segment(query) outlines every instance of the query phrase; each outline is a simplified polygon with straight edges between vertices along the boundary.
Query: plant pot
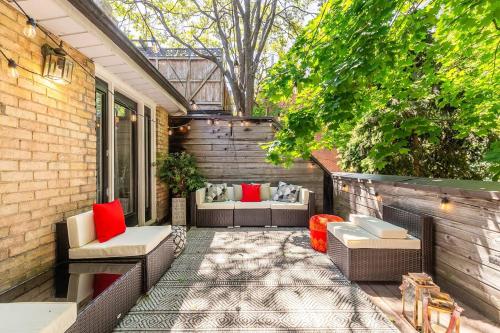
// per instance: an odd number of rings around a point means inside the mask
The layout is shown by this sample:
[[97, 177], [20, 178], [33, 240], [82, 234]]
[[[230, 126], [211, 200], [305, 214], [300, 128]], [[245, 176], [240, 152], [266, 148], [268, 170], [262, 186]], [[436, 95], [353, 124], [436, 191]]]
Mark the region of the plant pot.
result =
[[186, 198], [172, 198], [172, 225], [175, 226], [185, 226], [186, 224]]

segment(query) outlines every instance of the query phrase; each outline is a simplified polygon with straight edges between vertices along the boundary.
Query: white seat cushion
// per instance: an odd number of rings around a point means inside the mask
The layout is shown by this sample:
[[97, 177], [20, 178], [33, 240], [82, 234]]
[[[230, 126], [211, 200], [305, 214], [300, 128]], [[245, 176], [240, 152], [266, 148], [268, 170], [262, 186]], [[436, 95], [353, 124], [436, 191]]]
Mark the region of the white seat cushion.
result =
[[125, 233], [119, 235], [103, 243], [99, 243], [97, 240], [78, 248], [71, 248], [69, 251], [69, 259], [101, 258], [139, 256], [147, 254], [152, 250], [171, 233], [171, 226], [146, 226], [144, 227], [130, 227], [126, 229]]
[[93, 217], [93, 211], [90, 211], [67, 218], [67, 225], [69, 241], [70, 248], [77, 248], [84, 245], [96, 240], [95, 227]]
[[357, 214], [350, 214], [350, 221], [357, 225], [361, 227], [372, 234], [380, 238], [397, 239], [403, 239], [407, 238], [407, 230], [403, 228], [399, 227], [387, 222], [374, 217], [365, 215]]
[[372, 234], [351, 222], [344, 222], [340, 223], [327, 223], [327, 229], [348, 248], [398, 249], [420, 249], [420, 240], [411, 236], [404, 239], [386, 239], [380, 238]]
[[2, 332], [17, 333], [58, 333], [64, 332], [75, 323], [77, 316], [77, 307], [76, 303], [70, 302], [22, 302], [18, 303], [0, 303], [0, 329]]
[[235, 209], [267, 209], [271, 208], [271, 201], [251, 202], [244, 202], [239, 201], [235, 202]]
[[198, 209], [234, 209], [235, 203], [232, 201], [226, 201], [222, 202], [213, 202], [209, 203], [203, 202], [205, 203], [198, 204]]
[[200, 188], [195, 192], [196, 204], [199, 205], [205, 202], [205, 200], [206, 188]]
[[273, 201], [271, 205], [271, 209], [274, 210], [306, 210], [308, 209], [308, 205], [300, 202], [291, 203], [285, 202], [281, 202]]

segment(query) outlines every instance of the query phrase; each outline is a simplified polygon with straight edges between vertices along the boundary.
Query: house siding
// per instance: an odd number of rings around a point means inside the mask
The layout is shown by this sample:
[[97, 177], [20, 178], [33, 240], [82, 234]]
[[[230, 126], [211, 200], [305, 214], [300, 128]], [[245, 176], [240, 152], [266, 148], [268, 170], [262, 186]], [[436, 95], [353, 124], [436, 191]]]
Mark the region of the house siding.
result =
[[[60, 85], [19, 68], [19, 79], [12, 79], [7, 76], [7, 62], [1, 58], [0, 89], [0, 292], [47, 269], [55, 260], [55, 223], [62, 221], [67, 217], [90, 208], [96, 196], [95, 80], [75, 63], [72, 84]], [[26, 18], [4, 1], [0, 1], [0, 43], [2, 50], [19, 64], [36, 73], [41, 73], [43, 58], [40, 50], [44, 43], [57, 46], [38, 29], [35, 39], [27, 39], [22, 33]], [[65, 43], [64, 47], [70, 55], [86, 68], [88, 72], [94, 73], [94, 63]]]

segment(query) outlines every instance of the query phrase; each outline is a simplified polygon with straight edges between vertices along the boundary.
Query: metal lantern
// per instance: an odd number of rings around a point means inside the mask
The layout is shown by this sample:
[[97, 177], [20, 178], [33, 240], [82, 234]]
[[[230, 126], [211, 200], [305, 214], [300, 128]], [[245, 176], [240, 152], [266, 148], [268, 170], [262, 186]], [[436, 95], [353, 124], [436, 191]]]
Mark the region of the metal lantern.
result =
[[460, 316], [463, 310], [461, 307], [456, 304], [449, 294], [438, 292], [428, 292], [424, 298], [423, 305], [424, 324], [423, 331], [425, 333], [436, 333], [440, 332], [453, 333], [460, 333]]
[[412, 325], [414, 327], [418, 330], [423, 326], [423, 299], [425, 294], [431, 291], [439, 292], [440, 288], [432, 281], [432, 277], [424, 273], [410, 273], [407, 275], [403, 275], [403, 281], [400, 289], [402, 293], [403, 315]]
[[68, 58], [66, 53], [62, 47], [62, 42], [61, 46], [57, 48], [53, 48], [47, 44], [42, 45], [42, 53], [44, 57], [43, 77], [53, 80], [58, 83], [66, 84], [72, 82], [72, 76], [74, 65], [73, 61]]

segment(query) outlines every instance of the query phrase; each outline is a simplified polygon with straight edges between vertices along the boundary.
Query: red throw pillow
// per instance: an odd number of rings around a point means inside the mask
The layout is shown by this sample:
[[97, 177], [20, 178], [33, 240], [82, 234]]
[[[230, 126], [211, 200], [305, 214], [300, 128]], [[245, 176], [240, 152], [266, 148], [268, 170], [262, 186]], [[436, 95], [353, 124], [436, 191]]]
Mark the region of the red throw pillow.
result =
[[247, 184], [243, 183], [241, 184], [242, 188], [242, 197], [241, 202], [259, 202], [261, 201], [260, 192], [260, 184]]
[[101, 273], [94, 275], [93, 290], [93, 295], [94, 299], [96, 297], [108, 288], [114, 282], [119, 278], [122, 276], [119, 274]]
[[113, 201], [114, 202], [93, 205], [94, 221], [96, 233], [97, 238], [100, 243], [104, 242], [120, 234], [124, 233], [126, 229], [124, 213], [120, 201], [117, 199]]

